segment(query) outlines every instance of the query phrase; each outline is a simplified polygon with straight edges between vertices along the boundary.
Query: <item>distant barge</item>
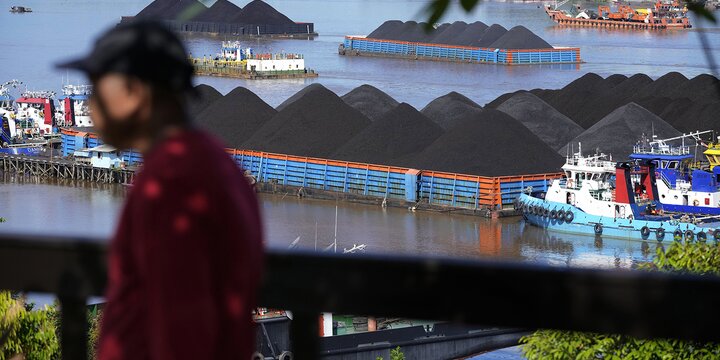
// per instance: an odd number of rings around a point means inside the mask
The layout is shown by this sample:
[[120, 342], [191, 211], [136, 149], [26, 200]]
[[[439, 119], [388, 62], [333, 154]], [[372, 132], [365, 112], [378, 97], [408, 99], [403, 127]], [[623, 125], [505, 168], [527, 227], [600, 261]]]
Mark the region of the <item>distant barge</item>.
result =
[[[170, 29], [174, 31], [183, 32], [231, 35], [245, 37], [267, 37], [290, 38], [313, 38], [319, 34], [314, 31], [314, 23], [298, 23], [277, 25], [269, 24], [247, 24], [235, 23], [213, 22], [191, 21], [183, 21], [163, 20], [162, 22]], [[122, 16], [121, 23], [132, 21], [134, 16]]]
[[410, 42], [369, 38], [361, 36], [346, 36], [343, 44], [340, 44], [338, 51], [340, 55], [357, 56], [369, 56], [392, 57], [417, 60], [427, 60], [507, 65], [544, 64], [576, 64], [582, 62], [579, 48], [560, 47], [544, 49], [499, 49]]
[[686, 15], [687, 9], [679, 7], [678, 2], [664, 3], [658, 1], [652, 9], [635, 9], [627, 5], [618, 6], [617, 11], [613, 12], [608, 5], [600, 5], [597, 10], [597, 14], [594, 10], [579, 10], [578, 14], [574, 16], [565, 11], [559, 10], [548, 5], [545, 10], [549, 17], [560, 25], [605, 28], [643, 30], [688, 29], [692, 27]]
[[239, 41], [231, 42], [226, 40], [222, 45], [222, 52], [213, 58], [191, 58], [196, 75], [227, 77], [246, 79], [251, 80], [262, 79], [318, 78], [317, 72], [306, 68], [304, 56], [300, 54], [285, 53], [275, 54], [255, 54], [251, 48], [242, 48]]

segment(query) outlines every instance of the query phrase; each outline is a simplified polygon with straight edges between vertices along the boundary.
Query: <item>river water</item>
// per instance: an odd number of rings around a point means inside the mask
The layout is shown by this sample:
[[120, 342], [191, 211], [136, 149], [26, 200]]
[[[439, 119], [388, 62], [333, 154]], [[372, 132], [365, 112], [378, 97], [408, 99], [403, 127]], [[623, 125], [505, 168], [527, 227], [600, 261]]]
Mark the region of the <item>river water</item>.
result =
[[[433, 99], [452, 91], [459, 91], [482, 105], [506, 92], [530, 88], [558, 88], [588, 72], [595, 72], [605, 76], [615, 73], [630, 75], [641, 71], [655, 78], [670, 71], [678, 71], [690, 77], [709, 71], [697, 33], [698, 19], [690, 19], [697, 28], [687, 31], [632, 31], [558, 27], [545, 15], [540, 2], [503, 2], [483, 1], [474, 13], [467, 15], [455, 5], [442, 21], [482, 21], [489, 24], [498, 23], [508, 28], [522, 24], [554, 45], [580, 47], [585, 64], [554, 66], [500, 66], [338, 56], [337, 48], [344, 35], [366, 35], [387, 19], [418, 20], [425, 19], [422, 11], [428, 0], [267, 0], [270, 4], [296, 21], [313, 21], [320, 36], [313, 40], [252, 40], [245, 43], [259, 51], [304, 53], [308, 66], [322, 74], [316, 79], [305, 79], [250, 81], [201, 77], [197, 79], [197, 83], [207, 83], [226, 93], [237, 86], [246, 86], [274, 107], [310, 82], [318, 82], [341, 94], [364, 83], [372, 84], [399, 100], [420, 108]], [[23, 0], [22, 5], [33, 7], [33, 14], [13, 14], [0, 10], [0, 23], [5, 31], [0, 40], [0, 82], [10, 77], [22, 80], [32, 89], [60, 89], [63, 77], [69, 75], [72, 82], [84, 81], [79, 74], [59, 72], [53, 68], [53, 64], [85, 52], [99, 32], [117, 23], [122, 15], [134, 15], [151, 0]], [[187, 36], [188, 48], [196, 55], [219, 53], [219, 42], [232, 37]], [[714, 26], [706, 31], [712, 53], [720, 59], [720, 28]], [[241, 7], [250, 0], [232, 0]]]
[[[291, 195], [285, 196], [260, 194], [260, 203], [268, 247], [285, 248], [299, 236], [298, 248], [321, 250], [335, 241], [335, 215], [337, 206], [337, 234], [338, 252], [357, 244], [366, 244], [368, 253], [391, 253], [407, 255], [460, 257], [478, 259], [497, 259], [558, 266], [601, 267], [606, 268], [627, 268], [638, 262], [650, 261], [657, 245], [653, 242], [628, 241], [553, 233], [527, 225], [518, 217], [491, 220], [474, 216], [424, 212], [413, 212], [403, 209], [310, 199], [299, 199]], [[0, 232], [15, 232], [90, 237], [106, 241], [114, 229], [119, 211], [127, 191], [125, 186], [58, 180], [42, 180], [8, 174], [0, 175], [0, 198], [3, 204], [0, 215], [8, 221], [0, 225]]]

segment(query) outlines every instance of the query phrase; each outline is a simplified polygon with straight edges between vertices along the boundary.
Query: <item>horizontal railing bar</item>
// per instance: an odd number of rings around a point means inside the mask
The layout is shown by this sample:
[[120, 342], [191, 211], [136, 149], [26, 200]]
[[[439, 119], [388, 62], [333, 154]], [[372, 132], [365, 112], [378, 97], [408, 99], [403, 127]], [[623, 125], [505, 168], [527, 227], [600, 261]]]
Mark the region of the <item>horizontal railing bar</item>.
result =
[[[663, 337], [704, 341], [720, 341], [717, 320], [720, 314], [720, 278], [638, 271], [561, 268], [518, 263], [459, 259], [377, 255], [373, 254], [345, 255], [271, 249], [267, 251], [267, 267], [261, 294], [261, 305], [269, 307], [287, 309], [308, 314], [326, 311], [338, 313], [432, 319], [508, 327], [565, 329], [623, 334], [648, 338]], [[105, 243], [96, 239], [75, 240], [59, 237], [0, 235], [0, 288], [69, 294], [61, 286], [63, 275], [81, 279], [81, 286], [74, 286], [79, 296], [101, 295], [105, 282]]]

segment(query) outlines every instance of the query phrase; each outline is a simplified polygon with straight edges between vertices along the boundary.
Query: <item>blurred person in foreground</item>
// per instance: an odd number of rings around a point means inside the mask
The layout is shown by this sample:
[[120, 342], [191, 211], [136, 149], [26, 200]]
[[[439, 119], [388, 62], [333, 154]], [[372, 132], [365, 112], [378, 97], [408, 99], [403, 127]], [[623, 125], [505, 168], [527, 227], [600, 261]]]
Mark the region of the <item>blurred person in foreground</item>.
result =
[[256, 198], [243, 174], [217, 141], [205, 133], [193, 128], [185, 110], [186, 94], [192, 91], [192, 66], [179, 39], [159, 24], [147, 22], [137, 22], [118, 26], [101, 36], [88, 57], [59, 65], [63, 68], [79, 69], [87, 74], [94, 88], [90, 103], [95, 128], [105, 143], [121, 149], [136, 149], [143, 154], [144, 163], [130, 191], [109, 253], [107, 303], [103, 315], [98, 349], [99, 359], [249, 359], [254, 349], [255, 334], [251, 316], [262, 268], [261, 226]]

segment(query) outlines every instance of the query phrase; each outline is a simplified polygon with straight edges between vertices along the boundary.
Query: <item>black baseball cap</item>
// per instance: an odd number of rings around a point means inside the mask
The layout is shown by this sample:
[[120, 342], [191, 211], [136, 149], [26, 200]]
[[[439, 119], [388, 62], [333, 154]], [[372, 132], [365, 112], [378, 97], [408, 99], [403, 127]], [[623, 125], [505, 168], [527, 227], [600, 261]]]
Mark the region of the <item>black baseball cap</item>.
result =
[[105, 33], [97, 39], [91, 52], [85, 57], [59, 64], [57, 68], [80, 70], [92, 78], [111, 73], [119, 73], [132, 76], [154, 85], [160, 86], [172, 91], [187, 91], [192, 89], [192, 81], [193, 69], [184, 46], [177, 36], [159, 22], [140, 20], [121, 24]]

